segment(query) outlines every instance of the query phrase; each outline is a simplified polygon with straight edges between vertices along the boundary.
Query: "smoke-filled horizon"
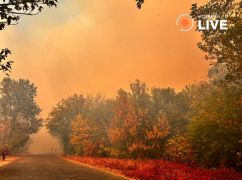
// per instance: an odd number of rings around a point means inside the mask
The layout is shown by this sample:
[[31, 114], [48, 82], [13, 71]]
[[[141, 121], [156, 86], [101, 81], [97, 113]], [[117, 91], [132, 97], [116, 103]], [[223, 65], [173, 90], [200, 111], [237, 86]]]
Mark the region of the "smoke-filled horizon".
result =
[[74, 0], [70, 1], [44, 0], [18, 1], [12, 0], [0, 1], [1, 20], [0, 25], [0, 46], [2, 50], [0, 54], [1, 73], [0, 92], [0, 148], [1, 152], [0, 173], [1, 180], [14, 178], [23, 179], [78, 179], [120, 179], [130, 178], [143, 180], [152, 179], [199, 179], [203, 178], [208, 179], [242, 179], [241, 164], [242, 85], [242, 56], [241, 25], [241, 1], [189, 0], [178, 1], [158, 0]]
[[[1, 38], [0, 43], [1, 47], [8, 47], [13, 53], [9, 58], [14, 60], [13, 70], [11, 74], [11, 78], [23, 78], [28, 79], [38, 87], [38, 92], [37, 101], [42, 110], [41, 116], [46, 117], [51, 110], [60, 100], [69, 96], [75, 93], [80, 94], [96, 94], [100, 93], [108, 97], [114, 97], [119, 88], [128, 89], [129, 84], [136, 79], [146, 82], [150, 87], [154, 86], [163, 87], [172, 87], [180, 91], [185, 85], [206, 77], [208, 67], [208, 63], [203, 60], [204, 54], [197, 48], [196, 44], [200, 39], [200, 33], [193, 31], [185, 33], [180, 31], [176, 26], [176, 19], [181, 14], [190, 12], [191, 5], [195, 0], [178, 1], [156, 0], [147, 0], [141, 10], [136, 9], [135, 0], [124, 0], [120, 1], [114, 0], [105, 0], [101, 1], [91, 0], [74, 0], [72, 1], [60, 1], [57, 8], [45, 9], [44, 12], [34, 17], [23, 17], [17, 26], [11, 26], [0, 32]], [[33, 142], [39, 141], [38, 138], [52, 142], [53, 139], [41, 131], [33, 138]], [[32, 150], [38, 148], [31, 146]]]
[[33, 134], [30, 138], [29, 144], [27, 152], [33, 154], [61, 154], [63, 153], [62, 146], [60, 140], [56, 137], [54, 137], [47, 132], [49, 131], [45, 128], [47, 127], [42, 127], [38, 132], [37, 134]]

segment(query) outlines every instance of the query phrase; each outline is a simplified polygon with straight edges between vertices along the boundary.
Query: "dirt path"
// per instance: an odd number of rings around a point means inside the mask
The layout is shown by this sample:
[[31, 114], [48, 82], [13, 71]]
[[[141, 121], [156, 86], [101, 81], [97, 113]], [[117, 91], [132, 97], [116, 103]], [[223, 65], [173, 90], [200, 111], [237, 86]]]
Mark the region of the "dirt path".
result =
[[0, 180], [9, 180], [13, 179], [20, 180], [26, 180], [30, 179], [35, 180], [123, 180], [124, 178], [107, 173], [87, 167], [77, 164], [72, 163], [64, 160], [56, 156], [44, 155], [34, 155], [30, 156], [25, 156], [7, 165], [0, 168]]

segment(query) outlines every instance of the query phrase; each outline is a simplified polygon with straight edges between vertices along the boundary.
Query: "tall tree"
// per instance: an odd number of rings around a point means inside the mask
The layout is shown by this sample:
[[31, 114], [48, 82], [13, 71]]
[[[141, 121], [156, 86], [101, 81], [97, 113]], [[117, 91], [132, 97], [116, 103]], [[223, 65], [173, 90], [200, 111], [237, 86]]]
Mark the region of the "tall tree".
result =
[[49, 117], [47, 120], [47, 126], [51, 134], [56, 136], [61, 139], [64, 149], [64, 153], [70, 153], [94, 155], [105, 155], [105, 147], [107, 143], [107, 132], [108, 126], [112, 116], [112, 106], [113, 102], [111, 100], [107, 100], [100, 95], [96, 96], [89, 96], [85, 97], [81, 95], [74, 95], [70, 97], [61, 101], [52, 111], [49, 115]]
[[155, 119], [158, 116], [162, 116], [166, 118], [169, 122], [170, 126], [170, 135], [172, 136], [184, 133], [186, 126], [188, 122], [186, 116], [189, 110], [189, 99], [186, 93], [182, 92], [176, 93], [174, 89], [170, 88], [152, 88], [151, 91], [151, 109]]
[[98, 136], [97, 127], [93, 122], [88, 120], [89, 119], [82, 117], [79, 113], [73, 120], [71, 125], [70, 142], [74, 147], [75, 153], [81, 155], [96, 155], [98, 150], [98, 145], [96, 144], [100, 142], [97, 141], [98, 138], [102, 138], [103, 137]]
[[73, 151], [73, 147], [70, 143], [70, 139], [71, 127], [72, 120], [80, 113], [82, 113], [84, 110], [85, 103], [85, 99], [82, 95], [78, 95], [76, 94], [60, 101], [51, 111], [47, 120], [47, 127], [52, 135], [59, 137], [62, 142], [65, 154], [66, 153], [72, 153]]
[[112, 106], [113, 102], [105, 99], [101, 96], [87, 96], [85, 100], [85, 107], [84, 111], [79, 113], [79, 115], [72, 120], [70, 139], [71, 144], [74, 146], [75, 152], [76, 154], [87, 155], [92, 155], [96, 156], [107, 155], [107, 151], [106, 148], [108, 145], [107, 130], [112, 117]]
[[111, 145], [111, 154], [117, 156], [141, 157], [154, 156], [158, 155], [161, 151], [164, 137], [166, 137], [169, 133], [169, 125], [167, 119], [160, 114], [153, 116], [151, 108], [151, 104], [149, 92], [145, 84], [138, 80], [130, 84], [130, 88], [131, 92], [129, 93], [121, 89], [118, 93], [115, 104], [114, 109], [114, 115], [112, 121], [110, 125], [109, 134]]
[[0, 122], [1, 126], [6, 129], [3, 131], [4, 135], [2, 142], [3, 144], [7, 144], [10, 146], [11, 150], [16, 152], [24, 148], [29, 138], [29, 135], [38, 131], [41, 126], [42, 122], [38, 116], [41, 110], [34, 100], [37, 94], [37, 90], [35, 86], [27, 80], [19, 79], [21, 80], [14, 80], [9, 78], [5, 78], [1, 83], [0, 93], [1, 93], [0, 103], [0, 107], [1, 113]]
[[226, 71], [225, 79], [230, 82], [241, 82], [242, 78], [242, 19], [241, 12], [242, 2], [235, 0], [209, 0], [205, 5], [199, 6], [197, 4], [193, 4], [191, 10], [191, 15], [195, 21], [203, 20], [203, 22], [212, 16], [218, 19], [224, 19], [228, 21], [228, 30], [224, 31], [218, 29], [216, 30], [209, 30], [201, 31], [201, 37], [202, 41], [198, 43], [198, 47], [206, 53], [205, 59], [210, 61], [214, 66], [218, 66], [217, 71]]
[[223, 166], [238, 166], [241, 162], [241, 135], [242, 113], [242, 108], [241, 110], [242, 102], [242, 90], [241, 86], [226, 87], [216, 86], [207, 83], [205, 84], [201, 84], [193, 85], [191, 89], [194, 89], [191, 91], [193, 99], [191, 105], [192, 103], [192, 109], [189, 116], [188, 135], [194, 151], [196, 155], [198, 162], [204, 165], [212, 167]]

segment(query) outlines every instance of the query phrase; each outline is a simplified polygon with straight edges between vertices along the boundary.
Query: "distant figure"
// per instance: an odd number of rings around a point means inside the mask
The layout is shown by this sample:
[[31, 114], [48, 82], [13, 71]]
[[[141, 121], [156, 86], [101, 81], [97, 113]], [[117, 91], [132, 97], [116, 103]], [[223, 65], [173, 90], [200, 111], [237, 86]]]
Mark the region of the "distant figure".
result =
[[53, 148], [52, 146], [50, 150], [51, 154], [53, 153]]
[[57, 154], [57, 148], [51, 147], [50, 151], [52, 155], [53, 154]]
[[7, 153], [7, 152], [4, 148], [2, 151], [2, 160], [5, 161]]

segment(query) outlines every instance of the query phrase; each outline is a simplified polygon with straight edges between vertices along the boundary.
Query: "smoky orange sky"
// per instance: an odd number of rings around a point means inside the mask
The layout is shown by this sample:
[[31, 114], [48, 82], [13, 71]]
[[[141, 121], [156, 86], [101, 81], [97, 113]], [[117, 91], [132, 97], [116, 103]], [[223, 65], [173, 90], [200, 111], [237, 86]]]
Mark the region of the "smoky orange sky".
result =
[[198, 32], [193, 31], [187, 32], [180, 31], [176, 25], [176, 20], [179, 15], [183, 13], [189, 13], [190, 7], [194, 0], [171, 1], [167, 0], [146, 0], [142, 9], [138, 10], [135, 5], [135, 0], [60, 0], [57, 8], [45, 9], [44, 12], [36, 16], [23, 17], [17, 26], [7, 27], [4, 31], [0, 32], [1, 38], [0, 43], [0, 47], [8, 47], [14, 54], [9, 58], [15, 61], [11, 77], [18, 78], [27, 78], [35, 84], [38, 88], [38, 95], [37, 100], [43, 111], [43, 115], [46, 116], [53, 106], [61, 99], [75, 93], [93, 94], [100, 93], [109, 97], [114, 96], [118, 88], [123, 88], [127, 89], [130, 82], [136, 79], [144, 81], [150, 86], [166, 87], [170, 86], [179, 90], [187, 84], [205, 77], [207, 73], [208, 65], [203, 59], [203, 54], [196, 46], [200, 36]]

